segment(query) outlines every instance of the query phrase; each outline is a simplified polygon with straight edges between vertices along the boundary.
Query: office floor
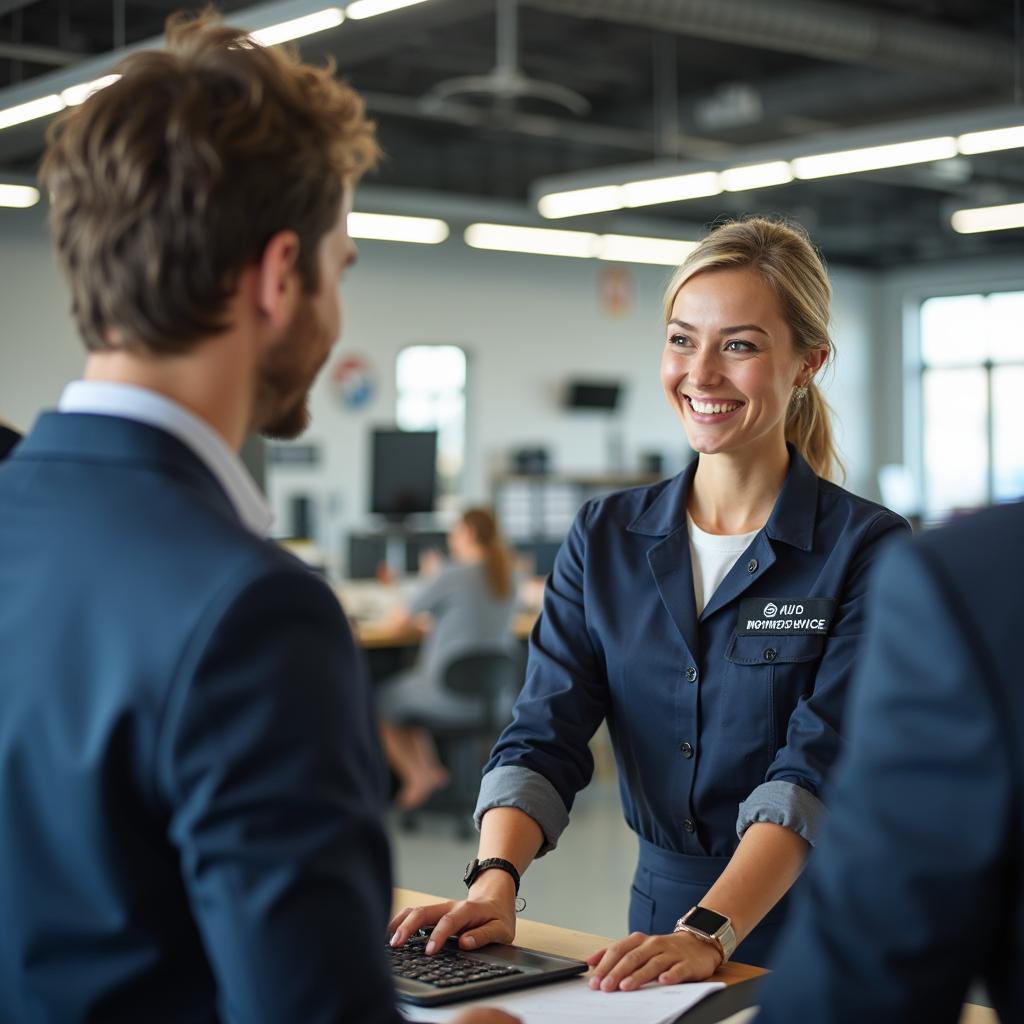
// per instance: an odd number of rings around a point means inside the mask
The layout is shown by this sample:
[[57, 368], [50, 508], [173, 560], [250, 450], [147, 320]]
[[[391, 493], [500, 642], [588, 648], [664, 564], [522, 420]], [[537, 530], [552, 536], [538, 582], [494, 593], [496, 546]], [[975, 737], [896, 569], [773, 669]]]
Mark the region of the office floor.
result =
[[[602, 935], [621, 936], [626, 934], [629, 890], [637, 854], [636, 838], [623, 821], [616, 784], [611, 780], [593, 783], [578, 797], [571, 820], [555, 851], [534, 863], [524, 877], [521, 892], [528, 902], [524, 915], [535, 920]], [[388, 821], [393, 845], [394, 872], [396, 885], [454, 898], [465, 892], [461, 879], [466, 864], [476, 853], [476, 838], [459, 840], [450, 817], [423, 815], [417, 831], [403, 832], [396, 814]]]

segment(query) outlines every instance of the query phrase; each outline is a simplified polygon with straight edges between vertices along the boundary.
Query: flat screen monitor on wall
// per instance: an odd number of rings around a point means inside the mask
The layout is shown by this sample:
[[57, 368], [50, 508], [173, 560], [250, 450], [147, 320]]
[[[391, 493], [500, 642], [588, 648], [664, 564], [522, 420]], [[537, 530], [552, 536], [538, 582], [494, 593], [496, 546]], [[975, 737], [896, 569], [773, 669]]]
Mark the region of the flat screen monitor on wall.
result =
[[436, 473], [437, 431], [407, 431], [377, 428], [373, 430], [371, 461], [372, 470], [371, 489], [371, 512], [398, 521], [412, 514], [434, 511], [436, 494]]
[[565, 403], [567, 408], [578, 410], [587, 410], [614, 411], [618, 404], [621, 388], [619, 382], [607, 381], [592, 381], [574, 380], [567, 385]]

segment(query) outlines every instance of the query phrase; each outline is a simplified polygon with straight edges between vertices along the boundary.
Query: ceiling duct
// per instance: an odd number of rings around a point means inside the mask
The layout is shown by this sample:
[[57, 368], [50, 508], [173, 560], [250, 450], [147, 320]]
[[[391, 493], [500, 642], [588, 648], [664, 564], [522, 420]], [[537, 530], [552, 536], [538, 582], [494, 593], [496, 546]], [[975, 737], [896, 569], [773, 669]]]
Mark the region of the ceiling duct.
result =
[[497, 63], [488, 75], [452, 78], [436, 84], [421, 102], [428, 111], [459, 106], [479, 107], [481, 101], [488, 102], [499, 111], [509, 114], [530, 101], [563, 108], [576, 115], [583, 116], [590, 112], [590, 102], [579, 93], [562, 85], [529, 77], [519, 68], [517, 0], [497, 0], [496, 47]]
[[1008, 86], [1014, 81], [1015, 55], [1013, 44], [1004, 38], [936, 25], [925, 20], [820, 0], [529, 0], [531, 6], [564, 14], [636, 25], [682, 35], [786, 52], [828, 61], [962, 75]]

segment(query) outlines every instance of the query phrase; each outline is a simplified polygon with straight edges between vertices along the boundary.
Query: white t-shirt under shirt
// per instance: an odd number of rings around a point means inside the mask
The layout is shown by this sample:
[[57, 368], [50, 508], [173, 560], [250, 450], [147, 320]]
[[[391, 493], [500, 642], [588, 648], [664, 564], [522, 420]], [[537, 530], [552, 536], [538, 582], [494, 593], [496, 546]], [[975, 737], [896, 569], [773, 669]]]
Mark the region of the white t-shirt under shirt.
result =
[[687, 513], [687, 527], [690, 547], [697, 616], [701, 615], [704, 608], [725, 577], [759, 531], [733, 535], [716, 535], [705, 532], [696, 525], [691, 516]]

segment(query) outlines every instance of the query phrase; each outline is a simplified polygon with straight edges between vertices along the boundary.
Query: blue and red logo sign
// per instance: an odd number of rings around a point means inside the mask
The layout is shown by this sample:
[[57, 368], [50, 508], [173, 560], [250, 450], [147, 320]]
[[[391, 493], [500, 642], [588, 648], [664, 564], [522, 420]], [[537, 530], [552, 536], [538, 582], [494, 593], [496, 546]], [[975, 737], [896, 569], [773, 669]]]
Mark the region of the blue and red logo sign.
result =
[[330, 372], [330, 382], [343, 407], [353, 411], [362, 410], [370, 405], [375, 395], [376, 385], [374, 374], [371, 366], [365, 358], [357, 354], [346, 354], [335, 363]]

